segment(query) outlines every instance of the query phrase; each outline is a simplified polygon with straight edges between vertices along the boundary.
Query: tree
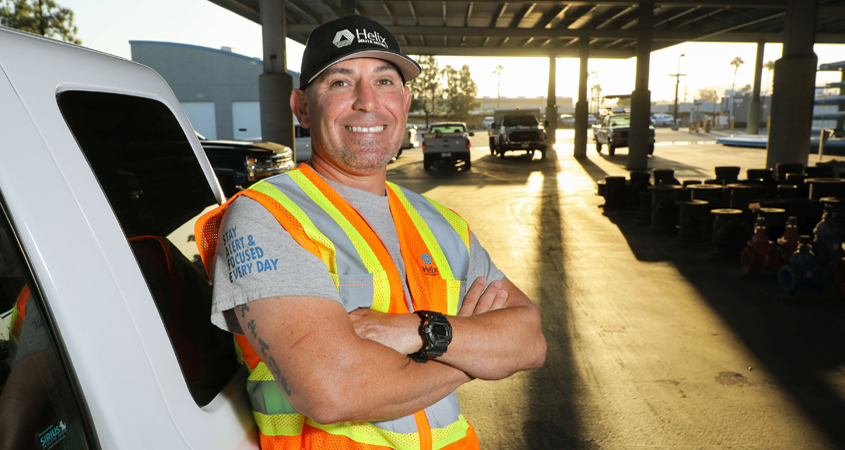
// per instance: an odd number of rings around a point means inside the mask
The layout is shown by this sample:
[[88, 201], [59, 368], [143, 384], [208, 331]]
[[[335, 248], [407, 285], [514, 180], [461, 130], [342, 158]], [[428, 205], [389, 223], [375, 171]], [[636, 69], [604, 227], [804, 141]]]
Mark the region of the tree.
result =
[[773, 89], [772, 85], [773, 83], [773, 79], [772, 75], [774, 70], [775, 70], [775, 62], [773, 61], [767, 61], [764, 65], [764, 67], [767, 71], [769, 80], [769, 83], [767, 83], [770, 87], [769, 91], [770, 93]]
[[501, 75], [504, 71], [504, 67], [501, 65], [497, 65], [494, 70], [493, 74], [497, 75], [497, 108], [499, 108], [500, 95]]
[[445, 92], [447, 98], [446, 103], [449, 115], [454, 119], [458, 120], [465, 119], [471, 111], [480, 107], [482, 103], [476, 98], [478, 89], [476, 84], [471, 76], [469, 65], [463, 65], [461, 69], [457, 70], [447, 65], [443, 71], [446, 84]]
[[77, 37], [78, 30], [74, 23], [74, 14], [72, 10], [57, 5], [54, 0], [4, 0], [0, 7], [0, 24], [9, 27], [48, 37], [61, 39], [65, 41], [80, 44], [82, 43]]
[[709, 103], [716, 103], [718, 100], [718, 95], [716, 89], [705, 88], [703, 89], [699, 89], [698, 94], [699, 92], [699, 98]]
[[732, 88], [730, 89], [734, 90], [737, 71], [740, 66], [744, 64], [744, 61], [739, 57], [736, 57], [729, 63], [735, 67], [735, 71], [733, 79]]
[[428, 127], [430, 116], [443, 110], [442, 90], [442, 74], [439, 68], [439, 65], [435, 57], [430, 56], [421, 56], [417, 61], [422, 70], [419, 76], [407, 84], [412, 91], [412, 101], [410, 111], [423, 111], [426, 119], [426, 127]]

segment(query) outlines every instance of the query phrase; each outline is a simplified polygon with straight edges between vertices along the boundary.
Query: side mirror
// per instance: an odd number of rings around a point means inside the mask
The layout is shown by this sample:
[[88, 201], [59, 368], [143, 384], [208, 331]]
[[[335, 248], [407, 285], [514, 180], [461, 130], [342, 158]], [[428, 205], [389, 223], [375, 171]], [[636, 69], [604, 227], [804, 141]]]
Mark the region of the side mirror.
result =
[[470, 131], [469, 134], [469, 136], [472, 136], [470, 137], [474, 136], [474, 132]]
[[550, 125], [550, 123], [548, 119], [547, 119], [545, 120], [544, 121], [544, 127], [549, 127]]

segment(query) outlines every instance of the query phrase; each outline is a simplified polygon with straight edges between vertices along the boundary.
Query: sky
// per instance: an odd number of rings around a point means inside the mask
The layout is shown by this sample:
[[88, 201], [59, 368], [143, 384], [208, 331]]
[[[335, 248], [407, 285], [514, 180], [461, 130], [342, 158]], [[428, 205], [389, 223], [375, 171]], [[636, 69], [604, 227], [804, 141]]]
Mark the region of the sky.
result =
[[[192, 44], [216, 49], [227, 46], [246, 56], [262, 58], [261, 26], [205, 0], [57, 0], [59, 4], [74, 10], [78, 34], [84, 46], [131, 59], [129, 40], [149, 40]], [[682, 73], [678, 96], [679, 102], [695, 100], [700, 89], [715, 89], [720, 95], [734, 83], [734, 67], [729, 63], [737, 56], [745, 62], [736, 72], [735, 84], [737, 89], [753, 82], [756, 43], [708, 43], [696, 42], [682, 44], [652, 52], [650, 63], [650, 88], [652, 101], [673, 102], [676, 79], [669, 74]], [[456, 57], [438, 57], [440, 66], [451, 65], [457, 67], [467, 64], [479, 89], [479, 96], [497, 97], [543, 97], [547, 96], [549, 62], [547, 58]], [[589, 60], [589, 70], [597, 73], [588, 83], [599, 83], [605, 95], [628, 94], [634, 89], [635, 57], [624, 60], [594, 59]], [[558, 96], [577, 97], [579, 60], [570, 58], [559, 58], [556, 64], [556, 92]], [[817, 44], [815, 50], [820, 63], [845, 61], [845, 45], [829, 45]], [[288, 39], [287, 67], [298, 72], [304, 46]], [[764, 61], [775, 61], [781, 56], [782, 44], [765, 44]], [[839, 72], [818, 72], [817, 87], [832, 81], [841, 81]], [[764, 94], [771, 89], [770, 73], [763, 71], [762, 90]], [[497, 64], [505, 67], [500, 80], [492, 73]]]

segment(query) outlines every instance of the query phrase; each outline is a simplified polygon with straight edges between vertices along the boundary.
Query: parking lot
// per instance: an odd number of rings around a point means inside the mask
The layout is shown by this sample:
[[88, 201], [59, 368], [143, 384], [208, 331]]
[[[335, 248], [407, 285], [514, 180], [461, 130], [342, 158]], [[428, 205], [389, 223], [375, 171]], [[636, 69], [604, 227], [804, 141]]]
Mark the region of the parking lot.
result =
[[[716, 256], [708, 244], [680, 244], [674, 235], [653, 232], [627, 214], [604, 213], [594, 183], [608, 175], [626, 175], [627, 148], [612, 157], [596, 154], [590, 137], [587, 158], [572, 158], [572, 130], [559, 130], [558, 150], [544, 160], [511, 154], [503, 159], [490, 155], [484, 130], [473, 136], [472, 170], [466, 171], [439, 165], [425, 172], [419, 149], [409, 150], [390, 166], [389, 179], [425, 194], [461, 213], [499, 267], [538, 304], [544, 314], [544, 329], [549, 346], [546, 365], [538, 370], [493, 383], [476, 381], [458, 390], [466, 417], [476, 426], [483, 449], [556, 449], [713, 448], [822, 449], [845, 448], [845, 295], [830, 283], [822, 294], [802, 291], [791, 296], [781, 293], [770, 273], [743, 274], [738, 258]], [[765, 167], [765, 150], [716, 146], [716, 134], [696, 135], [659, 128], [655, 155], [649, 158], [649, 168], [672, 167], [678, 179], [712, 178], [715, 165], [737, 165], [743, 169]]]

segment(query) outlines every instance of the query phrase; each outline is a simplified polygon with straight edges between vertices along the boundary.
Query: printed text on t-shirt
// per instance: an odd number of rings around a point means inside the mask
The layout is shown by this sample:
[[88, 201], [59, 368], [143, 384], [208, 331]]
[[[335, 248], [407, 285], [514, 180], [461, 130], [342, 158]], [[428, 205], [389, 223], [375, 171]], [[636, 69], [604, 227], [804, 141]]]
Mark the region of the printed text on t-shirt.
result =
[[264, 251], [255, 241], [253, 235], [239, 236], [237, 226], [224, 231], [222, 235], [222, 241], [226, 256], [229, 272], [229, 280], [231, 282], [254, 273], [259, 273], [277, 270], [278, 259], [269, 258], [265, 258]]

